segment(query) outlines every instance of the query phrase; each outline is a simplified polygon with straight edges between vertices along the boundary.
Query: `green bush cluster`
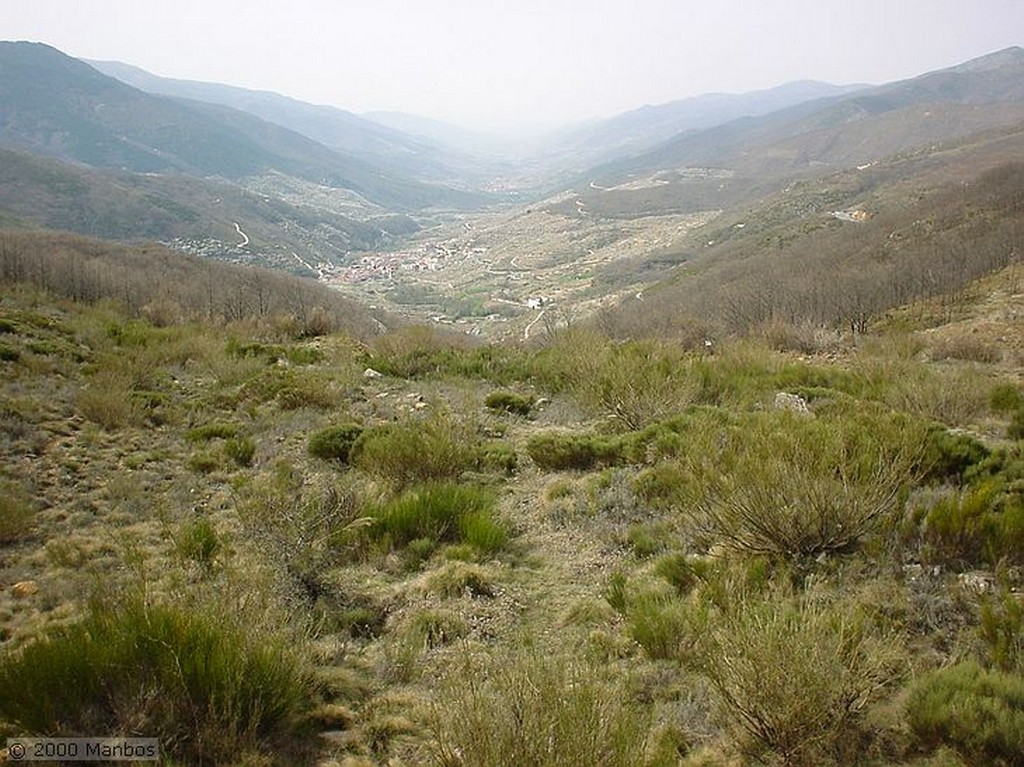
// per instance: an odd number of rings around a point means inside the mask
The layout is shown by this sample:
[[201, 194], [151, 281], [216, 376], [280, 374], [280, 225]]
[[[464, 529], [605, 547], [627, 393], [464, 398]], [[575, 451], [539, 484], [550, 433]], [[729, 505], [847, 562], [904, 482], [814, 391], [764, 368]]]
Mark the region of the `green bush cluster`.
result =
[[798, 597], [741, 598], [711, 618], [700, 648], [700, 665], [719, 698], [723, 724], [737, 732], [739, 745], [750, 755], [759, 759], [769, 752], [783, 764], [795, 767], [850, 763], [862, 750], [862, 722], [867, 707], [901, 679], [903, 661], [898, 639], [877, 630], [864, 614], [841, 603], [830, 603], [806, 596]]
[[489, 394], [485, 399], [485, 406], [492, 410], [523, 416], [527, 416], [531, 413], [534, 403], [533, 398], [528, 396], [507, 391], [496, 391]]
[[308, 441], [308, 453], [314, 457], [330, 461], [336, 461], [342, 464], [347, 464], [354, 445], [363, 432], [363, 428], [359, 425], [354, 423], [347, 423], [326, 428], [313, 434]]
[[0, 480], [0, 545], [14, 542], [28, 535], [34, 523], [36, 511], [35, 505], [30, 495], [21, 483], [11, 480]]
[[940, 497], [932, 504], [915, 510], [910, 519], [911, 533], [917, 537], [922, 549], [921, 556], [927, 560], [961, 565], [994, 564], [1004, 559], [1012, 563], [1020, 562], [1024, 557], [1024, 462], [1017, 447], [993, 451], [964, 471], [964, 486]]
[[401, 488], [425, 482], [458, 480], [466, 472], [491, 471], [509, 472], [515, 468], [515, 453], [501, 443], [484, 441], [471, 424], [459, 421], [443, 414], [433, 414], [425, 418], [409, 420], [366, 429], [354, 443], [350, 456], [351, 463], [361, 469], [386, 479]]
[[527, 452], [536, 465], [543, 470], [550, 471], [576, 470], [581, 471], [590, 470], [602, 465], [614, 465], [622, 461], [622, 447], [620, 438], [551, 431], [534, 435], [527, 443]]
[[448, 678], [433, 713], [433, 762], [441, 767], [506, 767], [510, 765], [543, 765], [547, 767], [575, 767], [579, 765], [600, 765], [604, 767], [632, 767], [648, 764], [646, 748], [649, 713], [629, 699], [618, 686], [601, 680], [599, 671], [571, 657], [547, 657], [529, 650], [481, 661], [470, 658]]
[[222, 553], [224, 546], [211, 520], [205, 517], [188, 521], [181, 525], [175, 537], [175, 549], [180, 557], [195, 562], [205, 569], [209, 569], [213, 566], [218, 555]]
[[384, 504], [366, 510], [365, 517], [370, 523], [359, 530], [359, 535], [385, 550], [399, 549], [413, 545], [431, 550], [444, 543], [468, 544], [483, 555], [497, 553], [505, 546], [510, 535], [509, 528], [496, 516], [494, 495], [485, 488], [444, 482], [427, 484], [413, 489]]
[[969, 660], [931, 673], [918, 680], [911, 689], [907, 705], [907, 721], [919, 745], [931, 751], [943, 746], [953, 749], [969, 767], [1021, 765], [1024, 752], [1024, 681], [1019, 674], [984, 669], [977, 662]]
[[643, 341], [616, 343], [591, 330], [571, 328], [557, 335], [552, 343], [537, 360], [538, 377], [551, 389], [567, 389], [583, 407], [610, 418], [627, 429], [636, 430], [680, 412], [699, 398], [701, 389], [699, 377], [694, 373], [691, 359], [680, 349], [672, 344]]
[[807, 418], [784, 412], [752, 413], [733, 424], [693, 434], [684, 463], [689, 476], [684, 489], [688, 499], [687, 516], [700, 540], [707, 546], [720, 545], [742, 554], [808, 560], [827, 553], [850, 551], [876, 531], [894, 523], [896, 511], [901, 508], [901, 494], [914, 478], [919, 461], [921, 434], [906, 423], [874, 417]]
[[240, 429], [236, 424], [224, 422], [215, 422], [194, 427], [187, 432], [186, 439], [190, 442], [196, 443], [207, 442], [217, 439], [225, 440], [238, 436]]
[[159, 738], [166, 756], [187, 763], [227, 763], [248, 749], [281, 747], [296, 738], [295, 725], [313, 698], [313, 684], [304, 667], [283, 641], [253, 637], [215, 613], [158, 604], [129, 603], [118, 607], [95, 607], [83, 622], [53, 630], [40, 639], [0, 658], [0, 718], [26, 733], [57, 737], [90, 736], [100, 733], [142, 733]]

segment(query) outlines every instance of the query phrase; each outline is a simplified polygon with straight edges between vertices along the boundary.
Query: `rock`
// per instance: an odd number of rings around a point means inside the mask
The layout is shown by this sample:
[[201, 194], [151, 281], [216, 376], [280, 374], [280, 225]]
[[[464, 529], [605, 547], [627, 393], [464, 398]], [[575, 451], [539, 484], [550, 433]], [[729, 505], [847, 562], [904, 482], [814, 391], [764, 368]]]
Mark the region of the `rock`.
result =
[[425, 409], [429, 406], [426, 402], [420, 401], [415, 403], [414, 408], [416, 410], [421, 410]]
[[36, 594], [39, 590], [39, 584], [35, 581], [29, 580], [15, 583], [11, 588], [12, 595], [17, 598], [25, 598]]
[[814, 416], [810, 410], [807, 401], [802, 397], [798, 395], [786, 392], [779, 392], [775, 394], [774, 407], [777, 410], [784, 410], [801, 415]]
[[383, 374], [377, 371], [372, 368], [368, 368], [364, 370], [363, 377], [369, 379], [378, 379], [383, 377]]

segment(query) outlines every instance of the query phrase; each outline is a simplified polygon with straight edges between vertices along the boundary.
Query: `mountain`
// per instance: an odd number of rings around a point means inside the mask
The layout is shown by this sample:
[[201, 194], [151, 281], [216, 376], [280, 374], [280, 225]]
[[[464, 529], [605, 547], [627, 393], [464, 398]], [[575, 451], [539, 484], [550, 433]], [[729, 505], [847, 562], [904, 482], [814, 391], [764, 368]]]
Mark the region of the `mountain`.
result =
[[237, 182], [275, 172], [323, 186], [346, 189], [383, 208], [403, 210], [434, 206], [468, 206], [478, 204], [480, 197], [437, 185], [427, 185], [405, 176], [390, 174], [357, 157], [343, 155], [291, 130], [228, 107], [151, 95], [118, 81], [42, 43], [0, 43], [0, 147], [37, 153], [96, 167], [123, 169], [139, 173], [178, 173], [201, 177], [214, 176]]
[[387, 122], [368, 119], [335, 107], [309, 104], [280, 94], [206, 82], [165, 78], [121, 62], [92, 60], [85, 62], [99, 71], [147, 93], [225, 106], [257, 117], [270, 123], [287, 128], [327, 147], [393, 173], [408, 175], [428, 182], [444, 182], [465, 185], [465, 171], [475, 166], [464, 152], [453, 150], [457, 142], [437, 142], [429, 135], [404, 130], [399, 126], [388, 127]]
[[561, 131], [549, 138], [546, 152], [572, 157], [575, 163], [588, 162], [593, 163], [619, 156], [634, 154], [650, 149], [678, 135], [719, 126], [740, 118], [761, 116], [801, 103], [853, 92], [866, 87], [862, 85], [839, 86], [815, 81], [795, 81], [769, 89], [739, 94], [711, 93], [658, 105], [648, 105], [604, 120], [591, 122]]
[[[593, 214], [627, 218], [640, 214], [727, 209], [756, 200], [787, 186], [791, 180], [869, 164], [900, 153], [918, 151], [985, 130], [998, 129], [1024, 121], [1024, 49], [1012, 48], [952, 68], [849, 94], [803, 102], [759, 117], [746, 117], [712, 128], [680, 135], [649, 151], [597, 166], [577, 176], [573, 182], [580, 199]], [[574, 202], [560, 203], [567, 211]]]
[[96, 169], [21, 152], [0, 149], [0, 209], [10, 226], [70, 231], [90, 236], [129, 240], [144, 239], [178, 243], [180, 249], [228, 260], [271, 266], [298, 273], [311, 274], [310, 263], [330, 262], [349, 250], [371, 250], [390, 234], [405, 234], [416, 228], [411, 220], [398, 216], [379, 216], [368, 224], [323, 208], [317, 208], [251, 192], [223, 181], [198, 179], [182, 175], [155, 175]]

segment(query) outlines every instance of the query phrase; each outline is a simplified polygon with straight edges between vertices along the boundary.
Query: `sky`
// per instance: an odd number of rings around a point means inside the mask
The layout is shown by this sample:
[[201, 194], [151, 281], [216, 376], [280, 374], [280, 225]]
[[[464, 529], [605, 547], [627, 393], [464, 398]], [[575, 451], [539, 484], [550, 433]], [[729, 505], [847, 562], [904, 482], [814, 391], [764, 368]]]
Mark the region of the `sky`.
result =
[[215, 82], [275, 92], [356, 112], [401, 111], [495, 132], [551, 127], [711, 92], [742, 93], [805, 78], [840, 84], [889, 82], [948, 66], [1013, 45], [1024, 45], [1024, 0], [438, 0], [0, 0], [0, 39], [43, 41], [79, 58], [123, 61], [161, 76]]

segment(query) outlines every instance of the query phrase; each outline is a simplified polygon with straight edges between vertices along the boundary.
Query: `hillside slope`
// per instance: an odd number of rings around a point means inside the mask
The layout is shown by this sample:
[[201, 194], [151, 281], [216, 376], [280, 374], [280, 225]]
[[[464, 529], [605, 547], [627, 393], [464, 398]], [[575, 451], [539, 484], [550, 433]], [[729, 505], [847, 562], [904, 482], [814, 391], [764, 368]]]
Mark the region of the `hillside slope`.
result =
[[319, 184], [350, 190], [379, 205], [393, 209], [476, 204], [480, 199], [464, 192], [419, 183], [407, 177], [386, 174], [361, 159], [336, 153], [300, 134], [227, 107], [166, 98], [144, 93], [40, 43], [0, 43], [0, 146], [78, 162], [95, 167], [122, 169], [140, 173], [180, 173], [199, 177], [218, 176], [235, 182], [274, 171]]

